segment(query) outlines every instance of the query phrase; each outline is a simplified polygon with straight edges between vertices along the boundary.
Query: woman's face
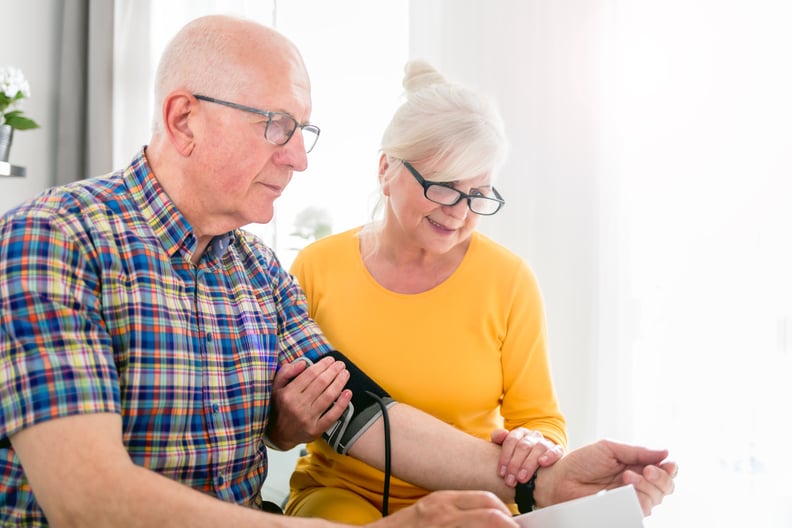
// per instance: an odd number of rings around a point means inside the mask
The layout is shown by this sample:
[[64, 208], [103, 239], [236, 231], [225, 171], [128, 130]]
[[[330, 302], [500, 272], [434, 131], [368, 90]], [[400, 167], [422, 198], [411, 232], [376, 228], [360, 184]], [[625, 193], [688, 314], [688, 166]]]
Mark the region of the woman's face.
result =
[[[382, 156], [380, 169], [383, 180], [383, 192], [389, 198], [385, 214], [391, 217], [387, 219], [399, 227], [407, 240], [418, 248], [433, 254], [444, 254], [469, 240], [478, 223], [479, 215], [470, 211], [467, 199], [462, 199], [453, 206], [441, 205], [426, 198], [423, 186], [401, 161]], [[467, 194], [490, 194], [490, 174], [473, 175], [469, 178], [443, 183]], [[413, 163], [413, 167], [426, 182], [433, 182], [438, 173], [430, 166], [424, 163]]]

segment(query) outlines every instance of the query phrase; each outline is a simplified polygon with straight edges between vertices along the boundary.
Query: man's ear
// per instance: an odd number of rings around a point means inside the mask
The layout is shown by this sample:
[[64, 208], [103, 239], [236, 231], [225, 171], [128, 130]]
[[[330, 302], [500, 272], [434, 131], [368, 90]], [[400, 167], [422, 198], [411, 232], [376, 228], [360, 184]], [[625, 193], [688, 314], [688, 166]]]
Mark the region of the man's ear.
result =
[[197, 100], [188, 92], [176, 91], [167, 95], [162, 105], [162, 119], [165, 133], [176, 150], [184, 156], [190, 156], [195, 146], [194, 135], [194, 122]]

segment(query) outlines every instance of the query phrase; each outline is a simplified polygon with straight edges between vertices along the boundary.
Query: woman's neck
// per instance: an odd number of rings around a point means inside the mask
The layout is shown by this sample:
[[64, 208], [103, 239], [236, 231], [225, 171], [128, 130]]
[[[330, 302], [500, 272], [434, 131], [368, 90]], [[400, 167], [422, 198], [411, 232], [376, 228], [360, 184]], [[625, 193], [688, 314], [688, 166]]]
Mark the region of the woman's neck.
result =
[[364, 264], [374, 279], [383, 287], [397, 293], [414, 294], [431, 290], [446, 281], [460, 265], [470, 244], [470, 240], [453, 247], [450, 251], [443, 253], [432, 253], [388, 229], [386, 225], [368, 225], [360, 234], [360, 252]]

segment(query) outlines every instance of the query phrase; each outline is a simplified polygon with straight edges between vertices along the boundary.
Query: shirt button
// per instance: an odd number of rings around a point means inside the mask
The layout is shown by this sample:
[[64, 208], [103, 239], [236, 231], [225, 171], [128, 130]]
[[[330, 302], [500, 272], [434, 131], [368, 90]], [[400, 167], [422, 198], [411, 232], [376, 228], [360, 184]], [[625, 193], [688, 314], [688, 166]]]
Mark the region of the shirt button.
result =
[[208, 342], [212, 342], [213, 338], [213, 336], [211, 332], [207, 333], [207, 340]]
[[214, 413], [219, 413], [220, 411], [220, 407], [218, 403], [214, 403], [212, 406], [212, 409]]
[[223, 475], [219, 475], [217, 478], [218, 485], [222, 485], [221, 486], [224, 484], [225, 480]]

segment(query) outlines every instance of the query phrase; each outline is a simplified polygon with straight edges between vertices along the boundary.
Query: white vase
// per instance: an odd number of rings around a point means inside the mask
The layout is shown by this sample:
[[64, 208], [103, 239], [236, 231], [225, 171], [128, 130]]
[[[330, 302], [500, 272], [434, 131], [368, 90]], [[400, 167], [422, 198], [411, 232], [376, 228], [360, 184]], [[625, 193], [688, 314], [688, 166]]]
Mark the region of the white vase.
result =
[[8, 162], [10, 150], [11, 145], [13, 137], [13, 129], [10, 125], [4, 124], [0, 126], [0, 161]]

